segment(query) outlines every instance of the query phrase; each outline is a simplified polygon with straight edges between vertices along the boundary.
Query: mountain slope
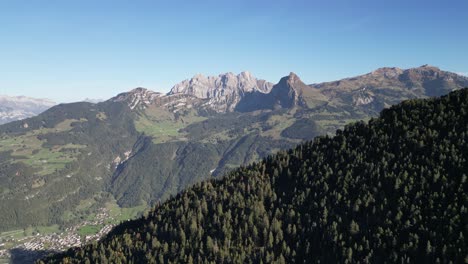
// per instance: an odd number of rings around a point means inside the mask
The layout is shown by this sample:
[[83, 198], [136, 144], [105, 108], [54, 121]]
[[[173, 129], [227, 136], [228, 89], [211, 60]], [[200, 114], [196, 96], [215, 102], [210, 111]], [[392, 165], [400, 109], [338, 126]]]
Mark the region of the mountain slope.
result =
[[106, 194], [102, 192], [106, 185], [106, 179], [113, 169], [115, 158], [122, 156], [130, 149], [139, 136], [132, 124], [133, 116], [126, 105], [118, 103], [104, 103], [100, 104], [80, 103], [58, 105], [35, 117], [13, 122], [0, 126], [1, 141], [0, 148], [0, 193], [1, 229], [32, 225], [63, 224], [70, 215], [78, 219], [89, 212], [84, 211], [74, 216], [77, 212], [72, 210], [83, 200], [90, 199], [95, 203], [106, 198]]
[[33, 116], [39, 114], [44, 111], [56, 104], [51, 101], [44, 99], [40, 99], [32, 98], [21, 96], [4, 96], [3, 94], [0, 98], [0, 124], [8, 123], [9, 122], [22, 119]]
[[39, 263], [95, 263], [99, 262], [144, 263], [168, 262], [179, 263], [207, 262], [224, 263], [284, 263], [391, 262], [462, 263], [468, 255], [466, 220], [468, 216], [467, 204], [468, 138], [468, 88], [437, 99], [407, 101], [382, 112], [380, 118], [370, 120], [368, 124], [360, 122], [348, 126], [333, 137], [321, 137], [246, 167], [239, 168], [222, 180], [212, 180], [198, 184], [155, 208], [144, 217], [119, 225], [102, 241], [47, 258]]
[[[197, 104], [204, 101], [184, 95], [165, 96], [140, 88], [98, 104], [80, 103], [58, 105], [38, 116], [0, 126], [0, 210], [5, 213], [0, 215], [0, 230], [10, 230], [19, 227], [58, 224], [62, 226], [76, 222], [102, 207], [115, 198], [118, 206], [133, 207], [162, 200], [207, 177], [220, 175], [236, 166], [249, 163], [280, 149], [288, 148], [297, 143], [299, 139], [280, 136], [281, 130], [276, 127], [279, 118], [293, 117], [283, 111], [259, 113], [209, 115], [202, 109], [181, 108], [181, 101]], [[310, 136], [318, 135], [318, 131]], [[81, 205], [86, 200], [86, 206]]]
[[[126, 207], [140, 207], [163, 201], [197, 182], [212, 177], [218, 177], [238, 166], [249, 164], [281, 149], [291, 148], [304, 140], [312, 140], [316, 135], [332, 134], [347, 123], [372, 117], [386, 104], [417, 96], [428, 95], [412, 93], [413, 86], [402, 87], [399, 79], [366, 77], [354, 85], [368, 84], [366, 91], [372, 91], [375, 104], [353, 104], [354, 89], [350, 92], [341, 86], [329, 88], [307, 86], [293, 73], [283, 78], [273, 87], [247, 73], [235, 74], [226, 74], [215, 77], [206, 77], [208, 84], [192, 80], [185, 82], [168, 94], [156, 93], [143, 88], [137, 88], [98, 104], [80, 103], [58, 105], [35, 117], [0, 126], [0, 212], [0, 230], [9, 230], [31, 226], [58, 224], [64, 228], [71, 223], [79, 222], [111, 203], [115, 206]], [[414, 87], [423, 87], [434, 70], [429, 66], [409, 70]], [[458, 88], [467, 78], [447, 73], [436, 73], [452, 78], [456, 86], [445, 86], [432, 90], [440, 92]], [[223, 101], [222, 91], [236, 100]], [[208, 90], [209, 99], [204, 96]]]
[[318, 89], [333, 102], [337, 105], [352, 105], [360, 107], [369, 111], [379, 111], [384, 108], [400, 102], [405, 99], [420, 98], [443, 95], [453, 90], [468, 86], [468, 78], [457, 74], [441, 70], [436, 67], [428, 65], [424, 65], [420, 67], [407, 69], [393, 68], [380, 68], [370, 73], [359, 76], [332, 82], [309, 85]]

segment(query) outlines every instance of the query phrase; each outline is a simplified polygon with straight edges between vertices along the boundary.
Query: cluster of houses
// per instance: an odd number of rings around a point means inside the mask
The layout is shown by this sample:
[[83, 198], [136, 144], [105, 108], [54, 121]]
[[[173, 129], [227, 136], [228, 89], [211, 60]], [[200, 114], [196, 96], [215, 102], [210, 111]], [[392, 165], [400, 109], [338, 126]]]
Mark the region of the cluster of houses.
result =
[[51, 250], [57, 250], [57, 251], [66, 249], [70, 247], [75, 247], [81, 245], [81, 240], [79, 235], [75, 233], [68, 233], [64, 234], [62, 233], [60, 234], [38, 235], [33, 239], [19, 246], [21, 248], [32, 251], [42, 250], [46, 249]]
[[[116, 225], [110, 224], [105, 224], [107, 220], [111, 219], [109, 214], [109, 210], [105, 208], [101, 208], [93, 221], [85, 221], [75, 226], [66, 228], [65, 232], [48, 234], [37, 234], [33, 236], [20, 239], [15, 242], [27, 241], [18, 245], [13, 248], [26, 250], [24, 252], [33, 252], [42, 250], [55, 251], [62, 251], [72, 247], [76, 247], [89, 242], [99, 239], [111, 231], [111, 229]], [[86, 235], [85, 237], [81, 237], [78, 232], [82, 227], [88, 225], [104, 225], [96, 234], [90, 235]], [[11, 258], [10, 249], [4, 248], [4, 244], [0, 244], [0, 258]]]

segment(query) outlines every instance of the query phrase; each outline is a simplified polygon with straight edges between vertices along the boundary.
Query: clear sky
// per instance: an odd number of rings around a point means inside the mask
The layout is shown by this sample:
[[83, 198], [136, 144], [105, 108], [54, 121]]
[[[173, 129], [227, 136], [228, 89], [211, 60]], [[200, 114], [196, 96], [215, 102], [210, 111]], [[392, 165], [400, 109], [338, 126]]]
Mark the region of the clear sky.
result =
[[69, 0], [0, 0], [0, 94], [33, 96], [52, 99], [58, 102], [67, 102], [90, 98], [105, 99], [138, 86], [142, 86], [157, 91], [166, 92], [176, 83], [199, 73], [210, 75], [248, 70], [258, 77], [274, 82], [293, 71], [307, 83], [329, 81], [365, 73], [384, 66], [407, 68], [430, 64], [452, 72], [468, 73], [468, 1], [371, 0], [281, 1], [229, 0], [206, 1], [200, 0], [171, 1]]

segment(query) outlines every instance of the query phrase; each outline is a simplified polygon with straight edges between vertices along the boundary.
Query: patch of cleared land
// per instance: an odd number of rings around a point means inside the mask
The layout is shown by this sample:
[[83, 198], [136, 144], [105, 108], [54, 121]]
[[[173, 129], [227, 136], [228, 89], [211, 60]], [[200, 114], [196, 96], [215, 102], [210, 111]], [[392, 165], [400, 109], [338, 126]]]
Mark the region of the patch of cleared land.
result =
[[153, 142], [158, 143], [184, 140], [186, 135], [186, 134], [179, 131], [191, 124], [205, 120], [207, 118], [198, 116], [190, 112], [186, 115], [175, 118], [175, 115], [163, 109], [155, 107], [150, 107], [140, 114], [139, 118], [135, 122], [135, 126], [137, 131], [145, 133], [145, 134], [153, 137]]
[[53, 128], [43, 128], [29, 132], [23, 135], [7, 136], [2, 136], [0, 139], [0, 152], [10, 152], [11, 157], [15, 160], [11, 162], [22, 162], [39, 170], [38, 175], [47, 175], [64, 168], [66, 164], [76, 159], [79, 153], [79, 149], [85, 148], [86, 146], [73, 144], [59, 145], [50, 148], [42, 147], [46, 140], [39, 140], [38, 136], [53, 133], [68, 131], [72, 129], [71, 124], [75, 122], [82, 122], [87, 121], [84, 119], [78, 120], [68, 119], [58, 124]]

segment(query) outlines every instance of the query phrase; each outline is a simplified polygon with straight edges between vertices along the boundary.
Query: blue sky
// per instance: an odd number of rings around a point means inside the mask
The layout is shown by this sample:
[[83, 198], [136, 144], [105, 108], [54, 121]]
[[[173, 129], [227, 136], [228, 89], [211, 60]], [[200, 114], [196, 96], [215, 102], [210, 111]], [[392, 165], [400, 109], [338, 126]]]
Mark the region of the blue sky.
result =
[[241, 0], [223, 1], [161, 1], [47, 0], [0, 0], [0, 94], [45, 97], [60, 102], [69, 102], [87, 98], [108, 98], [118, 93], [140, 86], [166, 93], [175, 83], [199, 73], [210, 75], [248, 70], [258, 77], [274, 82], [293, 71], [307, 83], [329, 81], [365, 73], [384, 66], [407, 68], [430, 64], [453, 72], [468, 73], [468, 1], [402, 1], [360, 0], [296, 1], [292, 0], [270, 1]]

